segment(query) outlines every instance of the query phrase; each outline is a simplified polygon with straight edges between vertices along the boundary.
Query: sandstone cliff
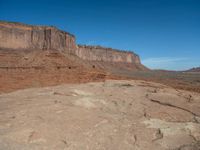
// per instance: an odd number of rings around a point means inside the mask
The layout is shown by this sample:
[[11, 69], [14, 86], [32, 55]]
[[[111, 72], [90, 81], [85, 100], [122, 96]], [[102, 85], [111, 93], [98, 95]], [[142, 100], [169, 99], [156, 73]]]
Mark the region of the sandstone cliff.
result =
[[78, 45], [78, 47], [75, 52], [76, 55], [81, 58], [85, 60], [101, 61], [110, 62], [128, 63], [133, 63], [140, 64], [140, 60], [138, 55], [134, 54], [133, 52], [123, 51], [118, 50], [110, 48], [106, 48], [99, 46], [92, 46]]
[[3, 49], [21, 49], [25, 50], [40, 49], [44, 50], [51, 49], [60, 50], [62, 51], [66, 49], [71, 50], [76, 48], [75, 42], [75, 38], [73, 35], [63, 31], [57, 29], [57, 28], [53, 27], [41, 26], [37, 26], [27, 25], [19, 23], [14, 23], [2, 22], [1, 20], [0, 25], [0, 48]]
[[72, 54], [77, 56], [83, 60], [90, 61], [104, 62], [115, 63], [119, 63], [135, 65], [137, 67], [133, 67], [133, 69], [137, 68], [137, 70], [142, 70], [147, 69], [142, 65], [141, 65], [139, 56], [132, 52], [118, 50], [110, 48], [106, 48], [99, 46], [92, 46], [76, 45], [75, 36], [69, 33], [60, 30], [55, 27], [49, 26], [36, 26], [17, 23], [6, 22], [0, 21], [0, 49], [19, 50], [25, 50], [29, 51], [34, 50], [57, 50], [67, 54]]

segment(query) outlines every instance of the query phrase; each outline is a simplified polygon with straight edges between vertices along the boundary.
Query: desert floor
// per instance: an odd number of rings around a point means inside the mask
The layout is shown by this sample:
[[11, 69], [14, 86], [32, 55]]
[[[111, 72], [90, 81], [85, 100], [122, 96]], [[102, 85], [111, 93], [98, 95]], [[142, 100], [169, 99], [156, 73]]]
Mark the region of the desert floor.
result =
[[38, 88], [33, 88], [15, 91], [10, 93], [2, 93], [0, 96], [0, 149], [3, 150], [200, 150], [200, 94], [187, 91], [174, 89], [168, 86], [157, 83], [135, 80], [126, 81], [124, 80], [107, 80], [104, 82], [96, 82], [80, 84], [65, 84], [57, 86]]

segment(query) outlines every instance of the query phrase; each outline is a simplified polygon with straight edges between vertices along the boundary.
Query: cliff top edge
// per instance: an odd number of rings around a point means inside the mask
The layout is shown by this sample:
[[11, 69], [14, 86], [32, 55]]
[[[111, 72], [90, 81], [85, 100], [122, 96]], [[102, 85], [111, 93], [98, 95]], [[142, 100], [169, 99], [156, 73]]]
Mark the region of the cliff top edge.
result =
[[[52, 29], [57, 30], [61, 32], [65, 33], [75, 38], [75, 35], [74, 35], [70, 33], [59, 29], [55, 26], [38, 25], [32, 25], [18, 22], [6, 21], [0, 20], [0, 26], [2, 26], [12, 28], [19, 28], [27, 30], [38, 29], [42, 30], [43, 29]], [[125, 50], [117, 49], [109, 47], [105, 47], [98, 45], [91, 45], [77, 44], [78, 47], [86, 48], [101, 49], [111, 51], [126, 53], [135, 54], [133, 55], [140, 56], [138, 55], [132, 51], [128, 50]]]
[[26, 29], [31, 29], [38, 28], [39, 30], [39, 28], [43, 29], [46, 28], [58, 30], [61, 32], [65, 33], [75, 38], [75, 35], [74, 35], [70, 33], [59, 29], [55, 26], [51, 26], [41, 25], [33, 25], [22, 23], [16, 22], [6, 21], [0, 20], [0, 25], [4, 25], [4, 26], [8, 25], [11, 27], [21, 28], [19, 27]]
[[105, 47], [98, 45], [90, 45], [78, 44], [77, 46], [81, 48], [86, 48], [99, 49], [105, 49], [106, 50], [120, 52], [125, 53], [129, 53], [139, 56], [137, 54], [132, 51], [128, 50], [125, 50], [117, 49], [109, 47]]

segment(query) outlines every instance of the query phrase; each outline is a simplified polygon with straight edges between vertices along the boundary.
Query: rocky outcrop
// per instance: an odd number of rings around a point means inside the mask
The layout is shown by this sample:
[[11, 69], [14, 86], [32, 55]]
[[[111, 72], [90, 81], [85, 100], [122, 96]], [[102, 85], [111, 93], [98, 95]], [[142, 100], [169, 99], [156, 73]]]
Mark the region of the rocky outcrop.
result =
[[133, 63], [140, 64], [140, 60], [138, 55], [133, 53], [134, 52], [122, 51], [110, 48], [106, 48], [99, 46], [92, 46], [78, 45], [78, 47], [75, 52], [76, 55], [81, 58], [85, 60], [100, 61], [110, 62], [125, 63]]
[[[60, 30], [55, 27], [49, 26], [35, 26], [18, 23], [4, 22], [0, 20], [0, 49], [19, 50], [28, 50], [26, 51], [35, 50], [56, 50], [64, 52], [64, 53], [73, 54], [84, 60], [93, 61], [103, 62], [120, 63], [133, 64], [138, 66], [141, 64], [140, 59], [138, 55], [132, 52], [118, 50], [110, 48], [106, 48], [99, 46], [92, 46], [76, 45], [75, 36], [69, 33]], [[143, 67], [136, 67], [139, 68], [146, 68], [141, 65]]]
[[59, 30], [54, 27], [40, 26], [24, 25], [26, 24], [16, 23], [0, 22], [0, 48], [3, 49], [23, 49], [28, 50], [37, 49], [41, 50], [53, 49], [63, 51], [67, 49], [72, 50], [76, 48], [75, 42], [75, 38], [73, 35], [63, 31]]

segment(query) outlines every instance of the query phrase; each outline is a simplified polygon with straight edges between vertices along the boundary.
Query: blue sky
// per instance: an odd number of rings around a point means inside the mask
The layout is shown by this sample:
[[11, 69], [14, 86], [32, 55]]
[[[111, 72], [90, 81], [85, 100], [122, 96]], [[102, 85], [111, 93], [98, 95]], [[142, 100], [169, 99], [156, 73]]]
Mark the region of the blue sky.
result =
[[38, 25], [53, 25], [63, 30], [68, 31], [76, 35], [77, 43], [83, 44], [98, 45], [133, 51], [140, 55], [143, 64], [153, 69], [159, 69], [182, 70], [194, 67], [200, 66], [200, 0], [119, 0], [59, 0], [0, 0], [0, 20], [14, 21]]

